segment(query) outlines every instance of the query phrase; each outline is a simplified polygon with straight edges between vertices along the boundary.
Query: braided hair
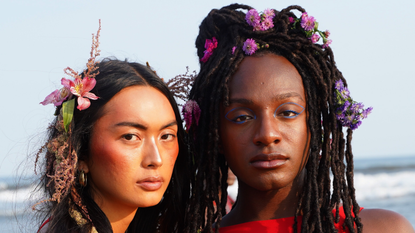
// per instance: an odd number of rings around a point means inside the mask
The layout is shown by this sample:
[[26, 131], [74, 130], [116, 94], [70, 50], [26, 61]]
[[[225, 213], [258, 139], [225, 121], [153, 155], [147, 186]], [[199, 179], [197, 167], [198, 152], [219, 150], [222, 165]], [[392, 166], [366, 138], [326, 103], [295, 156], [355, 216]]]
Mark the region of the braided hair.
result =
[[[293, 28], [289, 17], [296, 17], [292, 11], [306, 12], [299, 6], [291, 6], [279, 11], [274, 10], [275, 16], [273, 20], [274, 27], [265, 31], [255, 31], [246, 23], [244, 11], [252, 9], [249, 5], [234, 4], [218, 9], [213, 9], [202, 22], [196, 44], [198, 58], [204, 57], [205, 43], [206, 39], [217, 38], [217, 47], [207, 61], [200, 63], [200, 71], [194, 82], [189, 98], [198, 102], [201, 110], [200, 123], [189, 130], [194, 167], [192, 181], [192, 193], [189, 214], [193, 219], [187, 226], [187, 231], [195, 232], [201, 229], [211, 233], [214, 222], [217, 233], [222, 217], [225, 213], [227, 190], [227, 178], [228, 166], [224, 156], [220, 151], [219, 120], [220, 105], [229, 106], [229, 83], [245, 56], [241, 48], [246, 39], [253, 37], [258, 44], [268, 44], [268, 48], [258, 50], [256, 54], [271, 53], [284, 57], [293, 64], [301, 76], [305, 91], [308, 114], [307, 124], [311, 134], [310, 148], [306, 168], [307, 173], [295, 215], [294, 232], [297, 232], [297, 217], [303, 213], [301, 232], [337, 232], [334, 223], [339, 221], [339, 205], [343, 205], [346, 217], [344, 226], [352, 232], [362, 232], [362, 224], [358, 215], [360, 208], [356, 200], [353, 179], [353, 155], [351, 146], [352, 130], [348, 128], [346, 138], [336, 118], [335, 111], [334, 83], [340, 79], [347, 85], [345, 80], [335, 64], [332, 50], [313, 43], [306, 36], [298, 24]], [[336, 217], [333, 216], [333, 209], [336, 209]]]

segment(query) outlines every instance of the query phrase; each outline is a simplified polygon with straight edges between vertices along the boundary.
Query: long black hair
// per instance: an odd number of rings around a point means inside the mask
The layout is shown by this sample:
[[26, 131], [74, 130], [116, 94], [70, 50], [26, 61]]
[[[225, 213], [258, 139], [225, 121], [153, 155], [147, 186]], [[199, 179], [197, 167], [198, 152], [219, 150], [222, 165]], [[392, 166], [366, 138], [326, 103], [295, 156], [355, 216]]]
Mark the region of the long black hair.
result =
[[[191, 214], [194, 219], [186, 228], [191, 232], [195, 232], [199, 229], [204, 229], [208, 232], [212, 232], [212, 224], [216, 221], [216, 233], [218, 231], [222, 217], [225, 213], [228, 166], [224, 157], [220, 152], [219, 119], [220, 105], [228, 106], [229, 90], [228, 82], [235, 73], [246, 55], [241, 49], [246, 39], [253, 38], [261, 45], [269, 44], [268, 48], [257, 51], [256, 55], [263, 53], [272, 53], [284, 57], [295, 66], [302, 78], [306, 96], [308, 115], [307, 124], [311, 133], [310, 150], [306, 170], [306, 177], [295, 216], [294, 232], [297, 232], [297, 216], [303, 213], [301, 232], [337, 232], [333, 223], [339, 221], [339, 207], [342, 203], [346, 216], [345, 225], [352, 233], [355, 224], [358, 232], [362, 232], [362, 226], [358, 213], [360, 208], [356, 201], [353, 180], [353, 156], [351, 146], [352, 132], [349, 128], [346, 138], [336, 118], [335, 111], [334, 83], [338, 80], [346, 81], [336, 66], [331, 48], [324, 48], [320, 45], [312, 43], [298, 24], [293, 28], [290, 17], [297, 18], [293, 11], [306, 12], [302, 7], [291, 6], [280, 11], [274, 10], [273, 28], [265, 31], [253, 31], [246, 21], [244, 12], [253, 8], [246, 5], [233, 4], [219, 9], [213, 9], [202, 22], [196, 42], [198, 58], [204, 57], [206, 39], [216, 38], [218, 43], [211, 56], [206, 62], [200, 62], [200, 71], [194, 82], [189, 98], [197, 101], [201, 109], [200, 123], [190, 133], [191, 148], [195, 163], [192, 180]], [[333, 208], [337, 211], [336, 220], [332, 213]], [[220, 203], [215, 207], [213, 202]]]
[[[95, 122], [103, 115], [103, 107], [115, 95], [126, 87], [135, 86], [149, 86], [155, 88], [165, 95], [173, 108], [178, 125], [178, 132], [179, 154], [176, 161], [170, 183], [160, 203], [152, 207], [138, 209], [133, 220], [128, 228], [127, 232], [183, 232], [186, 203], [190, 193], [188, 172], [189, 160], [186, 147], [183, 138], [184, 132], [180, 115], [176, 102], [165, 83], [149, 67], [136, 63], [111, 59], [105, 59], [97, 64], [96, 86], [90, 91], [100, 97], [96, 100], [92, 100], [89, 108], [81, 111], [75, 109], [74, 113], [72, 133], [70, 139], [73, 149], [76, 153], [79, 161], [88, 161], [91, 134]], [[43, 220], [50, 218], [47, 232], [89, 232], [93, 225], [99, 233], [112, 232], [110, 223], [106, 216], [92, 198], [90, 186], [82, 187], [76, 177], [70, 184], [70, 190], [59, 201], [45, 202]], [[55, 155], [46, 150], [42, 168], [41, 186], [51, 198], [57, 188], [52, 177], [55, 171], [53, 165], [56, 159]], [[87, 224], [80, 227], [70, 214], [70, 208], [75, 208], [84, 215], [84, 219], [89, 219]], [[49, 127], [49, 141], [56, 137], [59, 132], [55, 127]], [[85, 206], [88, 211], [83, 211], [80, 207]], [[59, 114], [60, 105], [55, 111]], [[56, 123], [58, 116], [52, 124]]]

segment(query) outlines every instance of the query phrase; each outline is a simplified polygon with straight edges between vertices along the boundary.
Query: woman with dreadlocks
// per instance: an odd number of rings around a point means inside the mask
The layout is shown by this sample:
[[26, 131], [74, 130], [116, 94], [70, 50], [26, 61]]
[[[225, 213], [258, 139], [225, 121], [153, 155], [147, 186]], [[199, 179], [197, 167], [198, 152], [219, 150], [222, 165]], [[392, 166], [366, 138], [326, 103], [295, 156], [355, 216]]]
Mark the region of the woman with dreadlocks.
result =
[[56, 117], [49, 129], [48, 139], [37, 155], [45, 154], [41, 171], [41, 188], [48, 194], [48, 199], [40, 204], [43, 215], [43, 225], [39, 232], [160, 232], [183, 232], [185, 203], [190, 194], [187, 170], [189, 163], [182, 137], [183, 132], [180, 114], [176, 103], [166, 84], [148, 66], [124, 61], [105, 59], [99, 63], [94, 60], [99, 53], [98, 46], [98, 35], [94, 38], [91, 57], [88, 61], [86, 70], [80, 74], [68, 68], [64, 71], [75, 79], [62, 79], [63, 88], [50, 94], [41, 104], [54, 104], [56, 108]]
[[[353, 180], [353, 155], [351, 147], [352, 133], [372, 110], [352, 100], [345, 80], [335, 64], [328, 31], [320, 31], [314, 18], [299, 6], [292, 6], [280, 11], [266, 9], [262, 14], [247, 5], [232, 4], [219, 10], [213, 9], [202, 22], [196, 42], [197, 52], [200, 59], [200, 72], [194, 81], [189, 100], [184, 109], [186, 122], [195, 165], [192, 183], [191, 213], [195, 219], [187, 227], [190, 232], [202, 231], [227, 233], [238, 232], [413, 232], [412, 226], [401, 215], [385, 210], [372, 210], [360, 208], [356, 201]], [[230, 213], [225, 216], [228, 165], [239, 180], [238, 197]], [[347, 128], [345, 136], [342, 126]]]

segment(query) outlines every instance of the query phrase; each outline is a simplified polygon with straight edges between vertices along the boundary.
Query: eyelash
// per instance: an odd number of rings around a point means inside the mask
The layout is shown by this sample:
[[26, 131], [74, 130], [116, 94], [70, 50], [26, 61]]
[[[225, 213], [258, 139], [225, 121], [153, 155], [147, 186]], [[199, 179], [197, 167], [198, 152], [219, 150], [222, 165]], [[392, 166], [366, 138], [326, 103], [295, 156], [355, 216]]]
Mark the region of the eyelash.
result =
[[[139, 138], [138, 137], [138, 136], [134, 134], [126, 134], [122, 136], [125, 140], [130, 141], [132, 141], [133, 137]], [[126, 138], [128, 137], [132, 137], [130, 139]]]
[[298, 106], [302, 108], [303, 109], [299, 112], [292, 110], [286, 110], [280, 113], [285, 113], [289, 112], [290, 113], [294, 113], [294, 115], [292, 116], [282, 116], [282, 117], [290, 119], [294, 118], [298, 116], [303, 112], [305, 108], [301, 105], [297, 104], [293, 102], [286, 102], [288, 103], [284, 103], [277, 107], [277, 108], [274, 113], [274, 117], [277, 117], [277, 113], [278, 109], [284, 105], [289, 104], [293, 104]]
[[174, 134], [165, 134], [161, 136], [161, 139], [165, 140], [169, 140], [168, 138], [164, 139], [163, 137], [168, 136], [173, 138], [171, 139], [170, 140], [172, 140], [176, 138], [176, 135]]

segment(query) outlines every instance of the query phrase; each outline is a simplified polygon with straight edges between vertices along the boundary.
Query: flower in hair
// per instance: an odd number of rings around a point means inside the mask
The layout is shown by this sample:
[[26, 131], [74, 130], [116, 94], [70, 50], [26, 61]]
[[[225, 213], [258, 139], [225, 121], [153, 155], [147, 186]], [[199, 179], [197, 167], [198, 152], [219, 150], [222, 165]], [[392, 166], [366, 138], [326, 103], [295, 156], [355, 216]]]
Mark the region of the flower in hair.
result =
[[246, 55], [251, 55], [255, 53], [259, 46], [257, 44], [254, 39], [247, 39], [244, 43], [243, 47], [243, 51], [244, 51]]
[[274, 11], [271, 9], [266, 9], [263, 13], [259, 14], [256, 9], [250, 9], [247, 13], [245, 19], [248, 24], [253, 27], [253, 31], [264, 31], [274, 27], [273, 20], [273, 19], [275, 15]]
[[363, 103], [359, 103], [354, 101], [350, 96], [350, 92], [344, 85], [342, 80], [337, 80], [334, 86], [335, 88], [334, 94], [336, 99], [335, 105], [336, 107], [336, 116], [341, 125], [345, 127], [348, 127], [353, 130], [358, 128], [361, 124], [363, 119], [365, 119], [371, 112], [373, 108], [371, 107], [364, 109]]
[[307, 12], [302, 13], [301, 18], [297, 18], [289, 17], [289, 22], [294, 26], [291, 28], [295, 28], [298, 23], [300, 24], [301, 28], [301, 30], [305, 33], [306, 37], [310, 39], [313, 44], [317, 43], [322, 37], [323, 43], [322, 48], [328, 48], [329, 46], [332, 42], [332, 40], [328, 39], [330, 32], [327, 30], [323, 32], [323, 31], [318, 30], [318, 24], [313, 16], [309, 16]]
[[96, 81], [95, 78], [84, 77], [83, 79], [75, 79], [75, 82], [68, 80], [70, 83], [70, 87], [71, 93], [79, 97], [77, 99], [78, 104], [77, 109], [82, 110], [87, 109], [90, 105], [91, 104], [89, 99], [96, 100], [99, 98], [94, 94], [90, 92], [94, 87], [96, 85]]
[[205, 63], [206, 63], [209, 58], [213, 53], [213, 50], [218, 47], [217, 46], [218, 43], [215, 37], [213, 37], [212, 40], [208, 39], [206, 39], [205, 44], [205, 48], [204, 55], [200, 60]]
[[[182, 109], [182, 113], [185, 121], [186, 127], [186, 131], [188, 131], [193, 123], [195, 123], [197, 127], [200, 118], [201, 112], [201, 110], [199, 106], [196, 101], [192, 100], [188, 100], [185, 104]], [[194, 118], [194, 122], [193, 120]]]

